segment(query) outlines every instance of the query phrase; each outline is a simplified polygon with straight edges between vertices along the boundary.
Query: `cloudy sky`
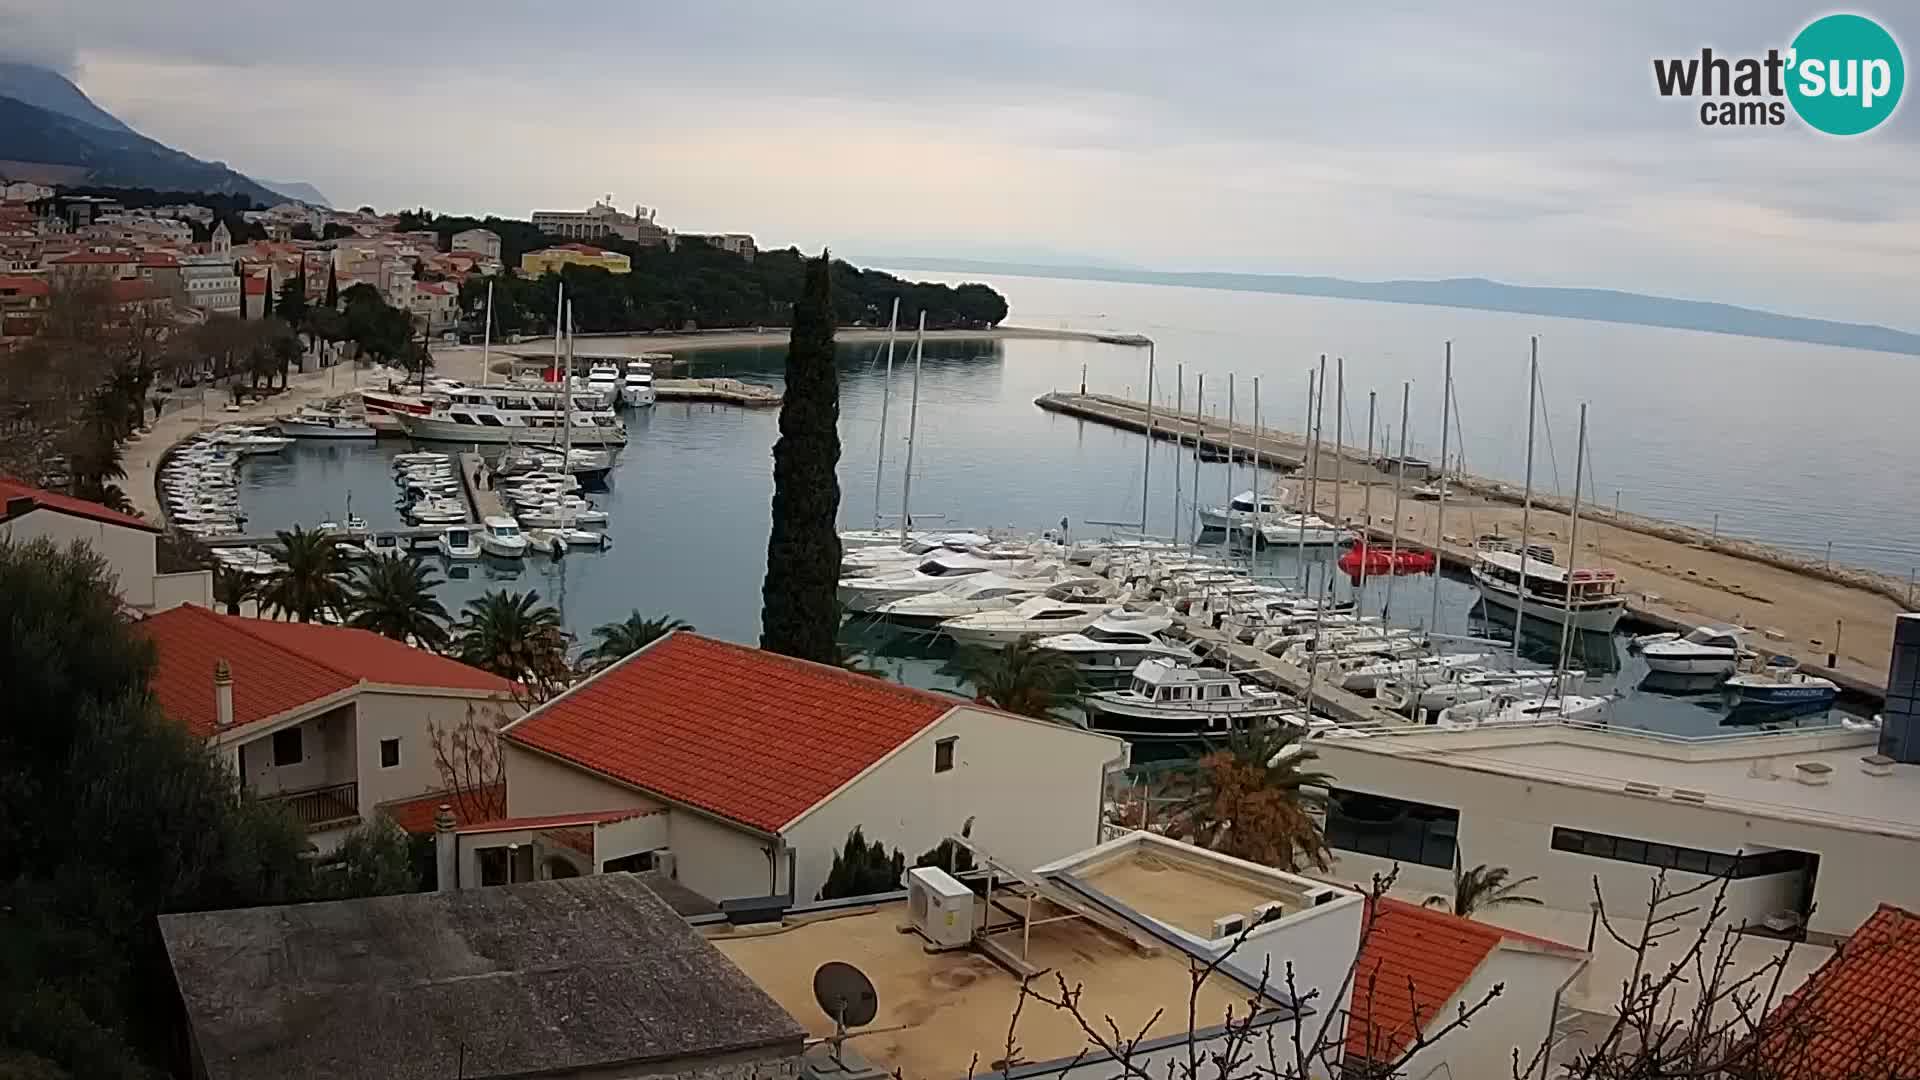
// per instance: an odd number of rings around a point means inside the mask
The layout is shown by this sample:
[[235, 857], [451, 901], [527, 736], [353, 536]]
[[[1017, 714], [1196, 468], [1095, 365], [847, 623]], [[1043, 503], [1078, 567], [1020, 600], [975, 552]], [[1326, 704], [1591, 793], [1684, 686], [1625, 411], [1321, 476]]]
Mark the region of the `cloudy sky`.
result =
[[[460, 2], [339, 0], [321, 6], [266, 0], [0, 0], [0, 47], [62, 67], [100, 104], [151, 137], [261, 177], [311, 181], [339, 203], [512, 214], [583, 206], [599, 195], [655, 206], [671, 228], [753, 231], [764, 244], [832, 245], [843, 253], [1094, 260], [1167, 269], [1265, 270], [1372, 278], [1480, 275], [1522, 283], [1607, 286], [1914, 327], [1920, 251], [1920, 114], [1911, 102], [1871, 136], [1839, 141], [1799, 128], [1703, 129], [1693, 105], [1654, 94], [1650, 59], [1715, 49], [1749, 55], [1782, 45], [1824, 5], [1763, 0], [1566, 4], [1529, 0], [1169, 3], [1164, 0], [979, 0], [957, 5], [818, 0]], [[1885, 0], [1874, 14], [1915, 52], [1920, 14]]]

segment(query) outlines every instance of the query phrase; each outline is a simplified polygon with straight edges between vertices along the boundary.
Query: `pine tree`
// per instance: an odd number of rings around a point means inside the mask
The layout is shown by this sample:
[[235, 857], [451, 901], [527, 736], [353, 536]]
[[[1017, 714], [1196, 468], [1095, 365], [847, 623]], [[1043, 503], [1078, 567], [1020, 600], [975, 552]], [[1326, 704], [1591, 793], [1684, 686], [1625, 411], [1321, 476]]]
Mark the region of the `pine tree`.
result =
[[836, 471], [840, 451], [837, 424], [839, 402], [835, 358], [830, 253], [808, 262], [802, 294], [794, 308], [778, 441], [773, 449], [775, 485], [766, 574], [763, 585], [762, 648], [819, 663], [834, 664], [840, 615], [836, 594], [843, 551], [836, 527], [839, 493]]
[[328, 274], [325, 292], [325, 307], [330, 310], [338, 310], [339, 302], [339, 293], [334, 265], [329, 261]]

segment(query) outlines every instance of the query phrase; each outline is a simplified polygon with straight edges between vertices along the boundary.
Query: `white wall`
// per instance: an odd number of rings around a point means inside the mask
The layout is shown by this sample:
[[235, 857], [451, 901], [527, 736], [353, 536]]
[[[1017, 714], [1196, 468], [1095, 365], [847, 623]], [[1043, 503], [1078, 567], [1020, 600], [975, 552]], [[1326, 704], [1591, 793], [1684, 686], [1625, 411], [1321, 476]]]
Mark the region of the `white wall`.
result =
[[1356, 958], [1365, 906], [1360, 896], [1346, 896], [1322, 906], [1299, 912], [1251, 933], [1229, 961], [1256, 981], [1264, 976], [1272, 993], [1285, 995], [1288, 983], [1288, 964], [1292, 966], [1294, 988], [1314, 1011], [1324, 1011], [1337, 997]]
[[[355, 757], [363, 815], [370, 815], [378, 803], [414, 797], [446, 788], [434, 763], [430, 729], [434, 726], [450, 729], [463, 723], [471, 706], [483, 722], [500, 722], [493, 714], [515, 717], [522, 710], [510, 700], [491, 701], [474, 697], [366, 689], [357, 696], [358, 736]], [[381, 768], [380, 741], [389, 738], [400, 739], [400, 763], [392, 768]]]
[[656, 809], [665, 805], [638, 792], [504, 740], [501, 744], [507, 787], [507, 817], [525, 817], [624, 809]]
[[594, 868], [597, 873], [607, 861], [649, 851], [667, 848], [670, 842], [670, 814], [664, 810], [625, 820], [602, 824], [595, 829]]
[[[1433, 760], [1355, 750], [1324, 739], [1319, 745], [1321, 765], [1338, 787], [1453, 807], [1460, 811], [1459, 847], [1466, 864], [1506, 865], [1515, 877], [1538, 875], [1525, 891], [1558, 910], [1588, 912], [1596, 875], [1610, 910], [1642, 908], [1655, 867], [1551, 849], [1554, 825], [1722, 852], [1786, 849], [1820, 854], [1811, 929], [1845, 935], [1871, 914], [1880, 901], [1920, 904], [1920, 841], [1846, 830], [1824, 824], [1747, 815], [1731, 810], [1461, 769]], [[1728, 892], [1733, 921], [1797, 905], [1789, 877], [1736, 880]], [[1450, 871], [1403, 865], [1397, 888], [1451, 894]], [[1330, 880], [1365, 883], [1386, 861], [1338, 851]], [[1670, 889], [1701, 880], [1701, 876], [1669, 871]]]
[[151, 610], [157, 612], [190, 603], [209, 608], [213, 607], [212, 573], [209, 569], [156, 575], [152, 580], [153, 590]]
[[[1476, 1015], [1468, 1026], [1450, 1032], [1409, 1060], [1400, 1074], [1410, 1080], [1425, 1080], [1429, 1077], [1492, 1078], [1511, 1077], [1513, 1050], [1520, 1049], [1522, 1063], [1529, 1061], [1552, 1029], [1557, 992], [1581, 967], [1579, 958], [1497, 947], [1462, 988], [1435, 1015], [1426, 1030], [1433, 1031], [1456, 1018], [1462, 1005], [1470, 1008], [1484, 1000], [1495, 984], [1504, 984], [1501, 995]], [[1385, 986], [1377, 986], [1374, 993], [1386, 993]]]
[[[1066, 726], [1030, 721], [966, 706], [954, 710], [846, 788], [790, 825], [784, 835], [797, 852], [798, 898], [812, 899], [828, 875], [834, 854], [854, 827], [860, 826], [866, 839], [900, 848], [909, 862], [975, 817], [972, 839], [1001, 859], [1026, 870], [1098, 844], [1106, 763], [1127, 753], [1125, 742]], [[954, 768], [941, 774], [934, 771], [937, 741], [956, 736]]]
[[[281, 766], [274, 765], [273, 734], [248, 739], [240, 745], [242, 774], [247, 788], [260, 795], [268, 796], [355, 781], [353, 742], [355, 724], [354, 705], [343, 705], [291, 726], [301, 731], [302, 760], [297, 763]], [[363, 816], [372, 810], [363, 784], [360, 795], [360, 805]]]
[[[668, 846], [675, 858], [675, 877], [681, 883], [712, 900], [771, 895], [784, 890], [786, 883], [785, 856], [777, 860], [777, 876], [771, 872], [766, 849], [775, 841], [677, 807], [669, 813]], [[811, 899], [812, 893], [802, 893], [800, 899]]]
[[64, 549], [75, 541], [85, 542], [107, 561], [120, 595], [131, 606], [148, 609], [154, 605], [155, 535], [140, 529], [117, 525], [47, 509], [37, 509], [0, 525], [0, 536], [18, 543], [47, 539]]

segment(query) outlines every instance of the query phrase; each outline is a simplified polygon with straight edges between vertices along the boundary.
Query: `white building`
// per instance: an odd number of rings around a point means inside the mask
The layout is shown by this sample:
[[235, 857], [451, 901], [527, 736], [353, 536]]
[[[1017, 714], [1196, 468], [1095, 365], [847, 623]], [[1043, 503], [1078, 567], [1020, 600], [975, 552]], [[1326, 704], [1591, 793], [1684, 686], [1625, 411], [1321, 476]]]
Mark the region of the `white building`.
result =
[[815, 896], [852, 829], [915, 858], [973, 820], [972, 836], [1018, 865], [1029, 868], [1084, 847], [1098, 839], [1106, 772], [1129, 761], [1126, 743], [1064, 724], [1027, 719], [935, 694], [682, 631], [661, 639], [536, 710], [504, 730], [508, 817], [536, 819], [610, 811], [646, 811], [624, 851], [595, 848], [595, 869], [648, 869], [671, 862], [680, 883], [713, 900], [788, 894], [804, 901]]
[[678, 240], [687, 239], [699, 241], [719, 250], [730, 252], [750, 261], [754, 258], [757, 250], [752, 235], [743, 233], [677, 233], [673, 235], [677, 245]]
[[412, 281], [408, 303], [410, 314], [431, 333], [438, 333], [453, 327], [458, 322], [458, 288], [449, 282]]
[[573, 240], [597, 240], [610, 234], [633, 242], [652, 245], [670, 245], [672, 234], [654, 221], [655, 211], [651, 208], [637, 205], [633, 214], [627, 214], [610, 205], [610, 195], [607, 201], [598, 200], [586, 211], [533, 211], [531, 222], [545, 234]]
[[83, 231], [88, 235], [106, 239], [129, 242], [184, 246], [193, 243], [193, 231], [191, 225], [182, 220], [146, 214], [122, 213], [101, 216]]
[[0, 199], [7, 201], [34, 201], [53, 197], [55, 192], [53, 188], [30, 182], [21, 181], [0, 185]]
[[1335, 779], [1325, 830], [1337, 858], [1332, 877], [1352, 882], [1399, 865], [1399, 887], [1410, 894], [1449, 893], [1454, 864], [1506, 866], [1514, 877], [1538, 876], [1525, 891], [1544, 903], [1526, 922], [1564, 938], [1589, 926], [1596, 882], [1612, 910], [1633, 910], [1645, 902], [1649, 879], [1662, 868], [1675, 889], [1730, 873], [1728, 921], [1789, 927], [1802, 920], [1814, 931], [1843, 935], [1868, 917], [1881, 900], [1909, 903], [1920, 897], [1920, 771], [1878, 755], [1875, 732], [1834, 729], [1774, 732], [1693, 740], [1589, 724], [1549, 723], [1448, 731], [1418, 727], [1361, 738], [1318, 740], [1319, 767]]
[[188, 304], [204, 311], [225, 314], [239, 314], [242, 297], [242, 283], [229, 254], [222, 255], [187, 256], [180, 259], [180, 276]]
[[500, 237], [489, 229], [475, 228], [455, 233], [451, 238], [451, 250], [457, 252], [471, 252], [497, 262], [501, 254], [501, 244]]
[[435, 764], [431, 728], [457, 728], [472, 714], [496, 725], [519, 713], [503, 678], [359, 629], [225, 615], [187, 604], [143, 620], [137, 627], [154, 643], [157, 663], [150, 687], [162, 711], [229, 762], [250, 792], [287, 803], [319, 848], [330, 849], [355, 825], [379, 812], [382, 804], [442, 796], [446, 786]]
[[111, 510], [94, 502], [48, 492], [0, 476], [0, 539], [20, 544], [45, 538], [62, 548], [83, 541], [105, 560], [115, 579], [118, 594], [129, 607], [145, 612], [159, 611], [189, 603], [208, 604], [212, 602], [211, 572], [203, 570], [163, 574], [156, 570], [156, 541], [162, 530], [147, 521]]

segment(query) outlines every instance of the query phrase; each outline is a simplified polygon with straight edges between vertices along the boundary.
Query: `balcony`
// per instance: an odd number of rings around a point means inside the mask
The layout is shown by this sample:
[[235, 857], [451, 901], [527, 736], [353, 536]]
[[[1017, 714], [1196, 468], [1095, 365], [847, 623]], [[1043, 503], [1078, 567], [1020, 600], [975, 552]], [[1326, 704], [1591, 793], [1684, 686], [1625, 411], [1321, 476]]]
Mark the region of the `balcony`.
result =
[[348, 782], [283, 793], [268, 797], [269, 801], [283, 804], [301, 825], [313, 833], [359, 819], [357, 782]]

